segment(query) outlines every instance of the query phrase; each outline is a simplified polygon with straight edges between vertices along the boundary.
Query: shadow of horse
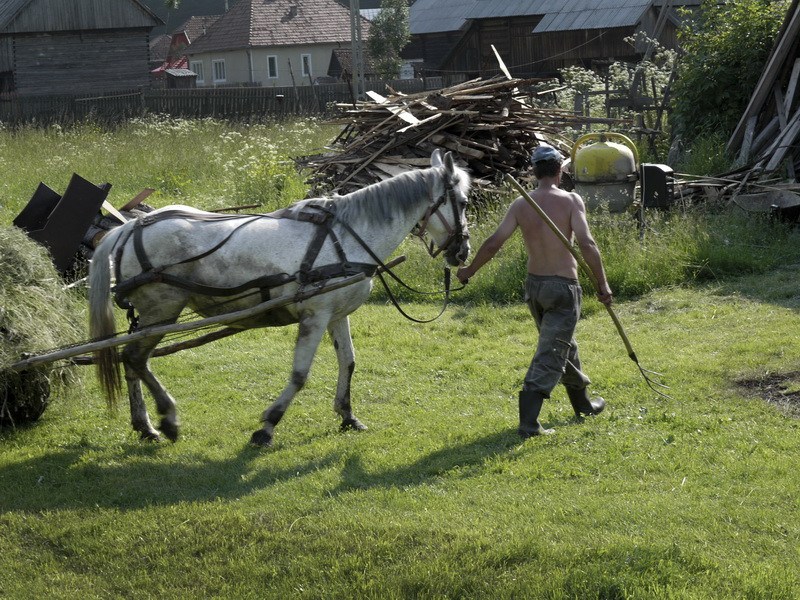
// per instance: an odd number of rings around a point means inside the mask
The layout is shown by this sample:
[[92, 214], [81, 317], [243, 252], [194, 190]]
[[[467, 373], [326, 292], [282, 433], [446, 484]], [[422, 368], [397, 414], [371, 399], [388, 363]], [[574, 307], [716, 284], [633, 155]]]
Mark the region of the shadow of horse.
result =
[[121, 456], [99, 463], [95, 454], [105, 449], [80, 446], [0, 467], [0, 486], [4, 491], [0, 499], [0, 514], [12, 511], [34, 512], [92, 507], [111, 508], [122, 511], [135, 510], [150, 506], [169, 505], [185, 502], [236, 499], [269, 487], [335, 465], [343, 459], [340, 454], [332, 453], [322, 458], [293, 463], [279, 468], [252, 465], [255, 460], [265, 455], [259, 449], [248, 445], [242, 448], [236, 455], [226, 459], [212, 460], [204, 456], [182, 456], [180, 462], [139, 460], [157, 452], [157, 448], [126, 448]]

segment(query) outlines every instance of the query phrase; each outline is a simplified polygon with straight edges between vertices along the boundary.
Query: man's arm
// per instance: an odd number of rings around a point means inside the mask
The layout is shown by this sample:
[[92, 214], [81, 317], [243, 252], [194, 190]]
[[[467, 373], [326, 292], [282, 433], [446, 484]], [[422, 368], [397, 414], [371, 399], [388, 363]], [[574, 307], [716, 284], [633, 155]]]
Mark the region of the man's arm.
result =
[[483, 242], [470, 265], [460, 268], [457, 272], [457, 277], [462, 283], [466, 283], [479, 269], [495, 256], [495, 255], [514, 232], [518, 225], [516, 214], [516, 208], [518, 199], [508, 209], [503, 219], [494, 232]]
[[610, 306], [613, 300], [612, 293], [607, 281], [601, 256], [599, 249], [589, 229], [584, 204], [579, 195], [573, 194], [576, 201], [571, 216], [571, 226], [577, 242], [584, 259], [591, 270], [598, 284], [597, 297], [601, 303]]

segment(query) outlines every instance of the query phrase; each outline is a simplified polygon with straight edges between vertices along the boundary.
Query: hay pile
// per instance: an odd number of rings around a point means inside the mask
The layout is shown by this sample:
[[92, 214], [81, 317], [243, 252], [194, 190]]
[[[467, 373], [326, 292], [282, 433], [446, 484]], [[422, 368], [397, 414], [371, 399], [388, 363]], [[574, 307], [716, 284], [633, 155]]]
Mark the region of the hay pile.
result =
[[82, 304], [75, 295], [63, 289], [64, 283], [58, 275], [46, 249], [28, 238], [22, 230], [14, 227], [0, 227], [0, 425], [19, 425], [37, 420], [48, 405], [51, 392], [75, 382], [78, 377], [74, 367], [38, 366], [22, 372], [12, 372], [4, 369], [8, 365], [19, 360], [25, 353], [44, 350], [80, 340], [85, 335], [82, 326]]

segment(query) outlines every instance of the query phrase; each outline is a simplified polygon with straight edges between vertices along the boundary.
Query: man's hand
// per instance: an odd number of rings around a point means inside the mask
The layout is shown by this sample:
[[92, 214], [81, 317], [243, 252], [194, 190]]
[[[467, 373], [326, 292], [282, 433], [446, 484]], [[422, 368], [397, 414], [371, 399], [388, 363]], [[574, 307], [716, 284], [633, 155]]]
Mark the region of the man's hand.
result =
[[470, 267], [463, 267], [458, 269], [456, 276], [462, 284], [466, 284], [471, 277], [474, 273]]
[[600, 287], [600, 289], [597, 293], [597, 299], [603, 304], [607, 306], [611, 306], [613, 299], [613, 295], [611, 290], [609, 286], [605, 285]]

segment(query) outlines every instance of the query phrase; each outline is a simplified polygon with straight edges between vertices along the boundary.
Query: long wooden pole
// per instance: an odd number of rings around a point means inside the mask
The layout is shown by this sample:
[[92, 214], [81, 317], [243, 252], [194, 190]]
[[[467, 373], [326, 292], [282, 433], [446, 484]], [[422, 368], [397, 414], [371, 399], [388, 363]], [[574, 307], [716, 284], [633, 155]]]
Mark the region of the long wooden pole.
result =
[[303, 291], [297, 294], [284, 296], [260, 303], [250, 308], [190, 322], [149, 327], [124, 336], [114, 337], [85, 344], [38, 356], [32, 357], [12, 364], [6, 368], [12, 371], [18, 371], [38, 365], [68, 358], [88, 352], [95, 352], [105, 348], [113, 347], [151, 336], [175, 333], [216, 325], [233, 323], [279, 307], [305, 300], [313, 296], [349, 286], [365, 279], [366, 274], [360, 273], [334, 283], [328, 284], [318, 288]]

